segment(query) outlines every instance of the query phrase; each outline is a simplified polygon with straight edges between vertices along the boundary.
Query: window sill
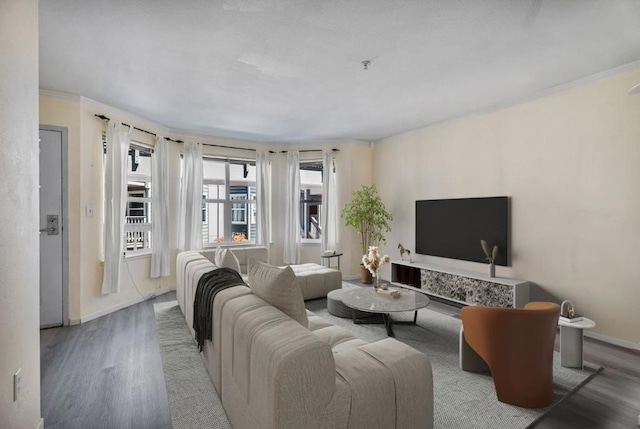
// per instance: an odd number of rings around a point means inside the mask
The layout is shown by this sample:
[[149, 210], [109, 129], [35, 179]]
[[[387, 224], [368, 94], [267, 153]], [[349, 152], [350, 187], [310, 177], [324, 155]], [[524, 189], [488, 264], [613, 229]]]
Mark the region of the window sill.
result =
[[150, 257], [152, 253], [151, 248], [147, 251], [141, 252], [137, 252], [133, 254], [128, 254], [124, 256], [124, 260], [127, 261], [142, 259]]
[[243, 242], [221, 243], [217, 243], [214, 245], [210, 244], [202, 246], [204, 250], [210, 250], [215, 249], [219, 247], [247, 247], [256, 246], [255, 241], [243, 241]]
[[302, 240], [300, 244], [304, 246], [315, 245], [313, 246], [322, 244], [321, 243], [321, 240]]

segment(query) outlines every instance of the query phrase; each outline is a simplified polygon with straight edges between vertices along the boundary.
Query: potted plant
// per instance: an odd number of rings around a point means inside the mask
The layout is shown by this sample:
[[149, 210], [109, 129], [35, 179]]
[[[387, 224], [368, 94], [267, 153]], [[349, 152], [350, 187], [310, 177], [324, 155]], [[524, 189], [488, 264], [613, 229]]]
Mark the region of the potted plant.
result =
[[[385, 206], [377, 192], [376, 185], [367, 186], [363, 185], [360, 190], [353, 191], [352, 196], [352, 201], [344, 206], [341, 213], [341, 217], [345, 219], [346, 225], [354, 227], [360, 236], [363, 256], [366, 255], [370, 246], [377, 246], [385, 241], [384, 233], [390, 231], [389, 222], [393, 220], [392, 215], [387, 212]], [[361, 278], [363, 283], [368, 284], [372, 282], [371, 277], [371, 273], [361, 264]]]

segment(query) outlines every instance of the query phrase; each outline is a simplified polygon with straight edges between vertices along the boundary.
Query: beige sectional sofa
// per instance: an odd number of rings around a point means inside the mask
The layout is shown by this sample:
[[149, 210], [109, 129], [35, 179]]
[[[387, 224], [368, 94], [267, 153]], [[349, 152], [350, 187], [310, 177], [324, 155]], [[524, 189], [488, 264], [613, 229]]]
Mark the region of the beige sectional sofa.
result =
[[[297, 283], [305, 300], [315, 299], [325, 297], [332, 290], [342, 288], [342, 273], [338, 270], [313, 263], [306, 263], [291, 266], [296, 275]], [[179, 276], [184, 272], [184, 266], [188, 266], [192, 262], [196, 263], [191, 269], [188, 280], [195, 281], [195, 287], [202, 272], [193, 270], [196, 264], [202, 266], [202, 256], [216, 265], [216, 249], [209, 250], [191, 251], [179, 253], [177, 261], [178, 279], [178, 287], [183, 287], [184, 282]], [[238, 261], [241, 276], [246, 280], [251, 261], [268, 262], [268, 251], [266, 247], [260, 246], [228, 248]], [[183, 269], [179, 268], [183, 263]]]
[[[330, 429], [334, 428], [367, 429], [433, 428], [433, 386], [431, 365], [427, 357], [409, 346], [391, 338], [371, 343], [356, 338], [346, 331], [305, 310], [301, 295], [297, 298], [286, 298], [303, 308], [304, 318], [288, 315], [281, 308], [262, 298], [272, 299], [259, 289], [258, 281], [254, 279], [254, 290], [244, 286], [231, 287], [218, 293], [213, 304], [213, 339], [204, 343], [203, 354], [205, 364], [234, 429]], [[194, 273], [178, 272], [179, 279], [186, 279], [208, 263], [211, 270], [213, 263], [191, 253], [179, 256], [178, 270], [191, 268]], [[283, 287], [300, 294], [299, 289], [290, 287], [295, 281], [291, 270], [272, 267], [276, 276], [290, 276], [288, 281], [277, 279], [270, 287], [277, 292]], [[181, 308], [190, 326], [192, 318], [194, 289], [183, 290]], [[257, 265], [249, 270], [270, 270]]]
[[313, 263], [304, 263], [306, 264], [290, 265], [296, 276], [296, 280], [305, 301], [322, 297], [326, 297], [328, 293], [332, 290], [338, 289], [342, 287], [342, 276], [341, 272], [335, 269], [326, 267]]

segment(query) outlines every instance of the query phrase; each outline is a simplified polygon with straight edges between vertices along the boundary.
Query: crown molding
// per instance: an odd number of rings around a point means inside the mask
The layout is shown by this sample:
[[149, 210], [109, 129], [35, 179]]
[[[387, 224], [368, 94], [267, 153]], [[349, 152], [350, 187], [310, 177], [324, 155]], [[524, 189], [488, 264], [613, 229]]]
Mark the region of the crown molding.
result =
[[59, 99], [79, 102], [81, 98], [80, 96], [74, 94], [66, 93], [47, 89], [39, 88], [39, 95], [42, 96]]
[[102, 114], [111, 118], [110, 119], [122, 121], [130, 124], [135, 127], [141, 128], [157, 134], [161, 136], [166, 136], [170, 133], [168, 127], [149, 119], [132, 113], [94, 100], [86, 97], [80, 96], [80, 104], [85, 107], [87, 107], [96, 114]]
[[528, 95], [505, 102], [495, 104], [491, 106], [475, 110], [467, 113], [430, 124], [426, 126], [416, 128], [382, 138], [375, 141], [374, 144], [381, 143], [392, 138], [403, 136], [457, 122], [463, 120], [495, 112], [530, 102], [542, 98], [569, 90], [578, 87], [586, 85], [592, 82], [616, 75], [635, 69], [640, 68], [640, 59], [636, 61], [590, 75], [571, 81], [532, 93]]

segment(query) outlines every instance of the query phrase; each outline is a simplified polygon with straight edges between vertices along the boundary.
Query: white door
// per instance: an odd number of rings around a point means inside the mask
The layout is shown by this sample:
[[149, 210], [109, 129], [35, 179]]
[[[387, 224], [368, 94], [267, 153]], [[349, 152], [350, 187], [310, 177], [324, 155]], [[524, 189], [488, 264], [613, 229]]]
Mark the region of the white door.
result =
[[40, 327], [43, 328], [63, 325], [68, 316], [65, 314], [66, 304], [65, 266], [63, 234], [63, 206], [63, 194], [64, 190], [63, 171], [63, 149], [66, 144], [66, 134], [63, 130], [47, 129], [40, 128], [40, 135], [40, 282]]

